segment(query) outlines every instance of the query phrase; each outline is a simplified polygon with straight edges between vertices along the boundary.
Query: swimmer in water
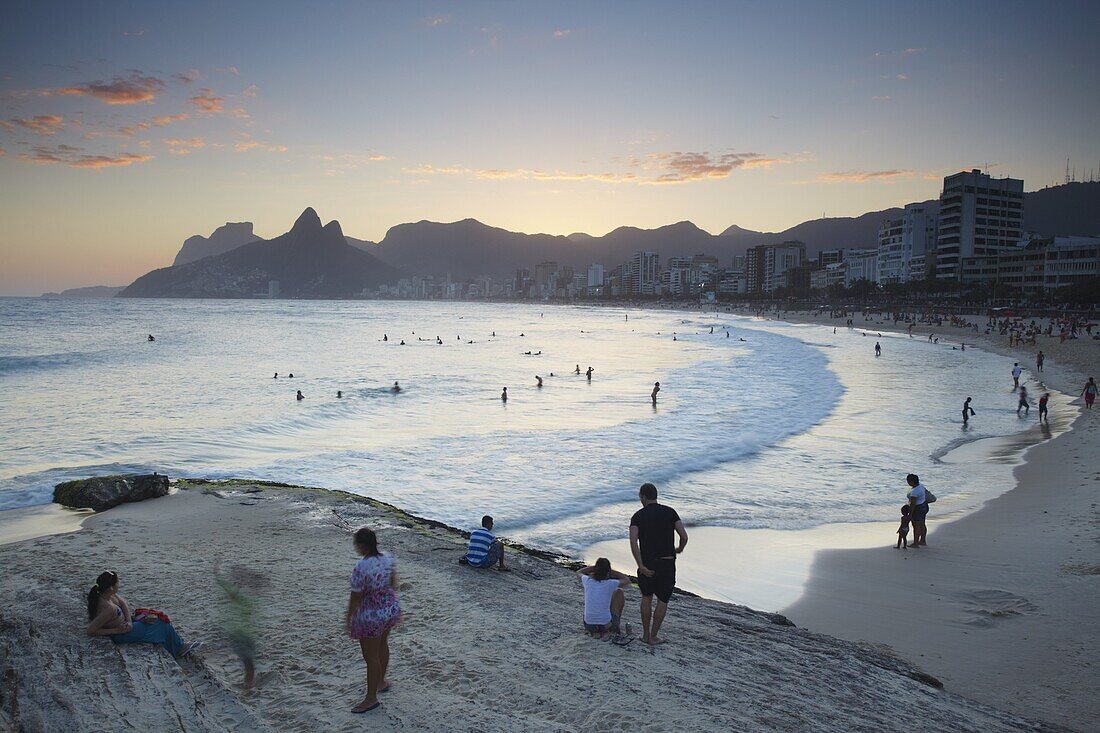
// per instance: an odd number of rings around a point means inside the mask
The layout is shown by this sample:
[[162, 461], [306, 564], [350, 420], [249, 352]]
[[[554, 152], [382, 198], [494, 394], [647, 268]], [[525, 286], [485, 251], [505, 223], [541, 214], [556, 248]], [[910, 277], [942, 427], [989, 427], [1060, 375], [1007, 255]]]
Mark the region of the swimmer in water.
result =
[[660, 391], [660, 383], [656, 381], [654, 387], [651, 393], [652, 404], [656, 407], [658, 394]]
[[273, 378], [276, 379], [278, 378], [278, 372], [276, 372]]
[[399, 345], [403, 345], [402, 346], [406, 345], [406, 343], [402, 338]]
[[151, 334], [149, 334], [147, 339], [150, 343], [151, 342], [155, 341], [155, 337]]
[[594, 370], [591, 366], [589, 366], [586, 372], [587, 381], [591, 381]]
[[388, 335], [384, 333], [383, 342], [388, 342]]
[[582, 372], [581, 371], [578, 363], [575, 368], [574, 374], [577, 375], [578, 375]]
[[537, 388], [542, 388], [543, 386], [543, 380], [541, 376], [536, 375], [535, 377], [537, 382]]
[[292, 378], [294, 377], [293, 373], [289, 373], [288, 378]]
[[965, 401], [962, 410], [962, 419], [964, 424], [967, 424], [970, 416], [976, 414], [974, 410], [970, 406], [972, 398], [968, 397]]
[[336, 397], [338, 399], [342, 398], [342, 391], [337, 390]]
[[675, 334], [673, 336], [673, 341], [677, 341], [678, 340]]
[[730, 338], [730, 332], [727, 331], [726, 334], [726, 338]]
[[443, 343], [440, 337], [437, 336], [437, 343], [438, 345], [442, 345]]
[[399, 393], [403, 390], [402, 389], [397, 381], [395, 381], [391, 389], [391, 392], [395, 394]]
[[712, 325], [710, 328], [710, 334], [712, 334], [714, 333], [714, 329]]
[[504, 387], [502, 391], [501, 398], [502, 402], [506, 403], [508, 399], [507, 388], [508, 387]]
[[300, 401], [304, 399], [304, 396], [300, 390], [298, 390], [296, 396], [296, 400]]

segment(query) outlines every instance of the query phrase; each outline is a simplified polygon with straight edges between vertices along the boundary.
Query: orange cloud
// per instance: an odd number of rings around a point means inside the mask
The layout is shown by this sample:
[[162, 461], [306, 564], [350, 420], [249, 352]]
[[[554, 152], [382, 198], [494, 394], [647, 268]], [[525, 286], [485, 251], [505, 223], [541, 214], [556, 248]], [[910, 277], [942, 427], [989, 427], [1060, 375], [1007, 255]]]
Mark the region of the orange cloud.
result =
[[76, 168], [93, 169], [112, 167], [126, 166], [151, 160], [153, 156], [126, 152], [116, 155], [91, 155], [82, 153], [80, 148], [64, 145], [60, 145], [55, 148], [40, 146], [33, 147], [33, 153], [23, 153], [18, 157], [25, 162], [44, 165], [58, 164]]
[[158, 93], [165, 87], [164, 82], [154, 77], [141, 75], [138, 71], [127, 77], [116, 76], [111, 82], [97, 81], [75, 86], [57, 89], [57, 93], [64, 95], [87, 95], [110, 105], [127, 105], [153, 101]]
[[153, 124], [159, 127], [165, 126], [173, 122], [186, 120], [190, 116], [186, 113], [180, 113], [175, 115], [166, 115], [154, 117], [152, 121]]
[[643, 181], [644, 183], [661, 184], [683, 183], [707, 179], [720, 179], [729, 177], [734, 170], [767, 167], [784, 161], [757, 153], [739, 153], [733, 152], [720, 154], [685, 152], [678, 152], [651, 153], [643, 167], [658, 172], [655, 178]]
[[913, 177], [915, 171], [895, 169], [894, 170], [833, 172], [821, 174], [817, 180], [826, 183], [855, 183], [878, 182], [889, 182], [895, 179]]
[[198, 95], [189, 98], [187, 101], [193, 105], [200, 114], [214, 114], [222, 111], [223, 107], [224, 97], [213, 96], [213, 91], [210, 89], [202, 89]]
[[172, 138], [163, 138], [161, 142], [171, 148], [200, 148], [205, 147], [206, 143], [202, 137], [193, 137], [188, 139]]
[[136, 132], [148, 129], [150, 127], [150, 123], [144, 122], [138, 122], [133, 125], [120, 128], [119, 132], [123, 135], [128, 137], [133, 136]]
[[57, 115], [37, 115], [30, 119], [18, 118], [12, 118], [9, 122], [29, 130], [40, 136], [51, 136], [58, 132], [64, 125], [64, 117]]

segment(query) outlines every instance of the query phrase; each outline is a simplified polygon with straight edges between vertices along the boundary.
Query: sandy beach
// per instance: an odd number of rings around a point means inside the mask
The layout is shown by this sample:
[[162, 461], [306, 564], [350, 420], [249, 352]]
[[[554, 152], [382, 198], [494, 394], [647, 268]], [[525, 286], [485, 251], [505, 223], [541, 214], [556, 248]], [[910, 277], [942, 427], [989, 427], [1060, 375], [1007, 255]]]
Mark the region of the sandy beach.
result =
[[[1100, 527], [1097, 494], [1100, 478], [1096, 447], [1100, 444], [1100, 412], [1085, 413], [1078, 397], [1071, 431], [1029, 449], [1014, 473], [1017, 486], [975, 512], [942, 524], [933, 509], [929, 519], [929, 548], [896, 552], [885, 541], [874, 549], [842, 549], [817, 552], [804, 596], [783, 612], [800, 626], [848, 639], [886, 645], [938, 677], [951, 689], [990, 705], [1079, 730], [1089, 730], [1100, 711], [1094, 689], [1100, 644]], [[1040, 337], [1038, 345], [1010, 348], [1007, 337], [977, 335], [970, 329], [917, 325], [913, 337], [924, 338], [933, 330], [944, 342], [965, 343], [1015, 358], [1042, 383], [1076, 397], [1087, 377], [1100, 371], [1100, 345], [1090, 339], [1060, 343], [1058, 338]], [[844, 319], [785, 312], [783, 320], [843, 327]], [[872, 332], [897, 330], [876, 315], [870, 322], [856, 312], [854, 327]], [[1043, 373], [1034, 374], [1034, 356], [1040, 348], [1048, 355]], [[863, 538], [857, 533], [851, 546], [837, 538], [842, 547], [859, 547]]]
[[[622, 648], [584, 636], [580, 628], [582, 594], [570, 570], [544, 557], [510, 551], [514, 572], [475, 571], [456, 564], [466, 542], [461, 534], [364, 499], [320, 491], [238, 485], [193, 485], [164, 498], [119, 507], [86, 520], [82, 530], [0, 546], [6, 606], [0, 618], [0, 724], [19, 731], [102, 729], [102, 720], [122, 721], [137, 730], [426, 730], [600, 730], [877, 731], [895, 729], [907, 711], [919, 710], [927, 730], [980, 731], [1044, 730], [1022, 717], [994, 710], [937, 687], [915, 664], [894, 656], [886, 647], [842, 641], [780, 623], [781, 618], [720, 602], [684, 596], [675, 597], [666, 626], [669, 643], [652, 651], [639, 641]], [[347, 527], [376, 527], [384, 548], [396, 554], [405, 622], [392, 638], [391, 690], [380, 710], [363, 719], [348, 712], [361, 695], [366, 672], [356, 646], [341, 633], [348, 575], [355, 561]], [[159, 647], [121, 646], [84, 635], [83, 593], [98, 571], [116, 569], [129, 602], [167, 610], [185, 640], [203, 639], [207, 644], [194, 660], [177, 665]], [[255, 574], [260, 609], [259, 686], [248, 694], [240, 689], [241, 669], [224, 636], [225, 603], [211, 570], [219, 560], [224, 568], [243, 567]], [[638, 592], [630, 588], [627, 620], [637, 612]]]

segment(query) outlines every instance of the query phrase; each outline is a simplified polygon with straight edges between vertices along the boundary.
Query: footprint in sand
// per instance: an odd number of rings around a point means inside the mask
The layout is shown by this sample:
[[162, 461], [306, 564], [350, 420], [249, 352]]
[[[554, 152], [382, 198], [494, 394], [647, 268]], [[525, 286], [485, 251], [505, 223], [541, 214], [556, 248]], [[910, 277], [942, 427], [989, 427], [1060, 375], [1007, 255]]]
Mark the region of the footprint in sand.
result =
[[989, 627], [1004, 619], [1038, 612], [1038, 607], [1027, 599], [1007, 591], [996, 589], [984, 589], [962, 594], [964, 602], [964, 608], [970, 616], [964, 620], [967, 624], [980, 627]]

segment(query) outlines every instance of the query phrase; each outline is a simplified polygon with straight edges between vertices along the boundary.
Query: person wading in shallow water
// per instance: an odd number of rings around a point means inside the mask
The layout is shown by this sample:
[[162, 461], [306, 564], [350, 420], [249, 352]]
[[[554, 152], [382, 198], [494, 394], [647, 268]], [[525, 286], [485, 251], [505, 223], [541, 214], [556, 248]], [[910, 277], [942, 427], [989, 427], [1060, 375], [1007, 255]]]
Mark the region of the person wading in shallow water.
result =
[[[657, 503], [657, 488], [651, 483], [644, 483], [639, 490], [639, 499], [643, 507], [632, 516], [629, 535], [632, 553], [638, 566], [638, 585], [642, 596], [640, 609], [644, 642], [651, 645], [664, 643], [664, 639], [658, 635], [667, 611], [667, 605], [674, 591], [676, 577], [675, 556], [682, 553], [688, 541], [688, 535], [680, 518], [674, 509]], [[653, 608], [652, 597], [657, 596], [657, 608]], [[673, 536], [678, 534], [679, 542], [674, 546]]]

